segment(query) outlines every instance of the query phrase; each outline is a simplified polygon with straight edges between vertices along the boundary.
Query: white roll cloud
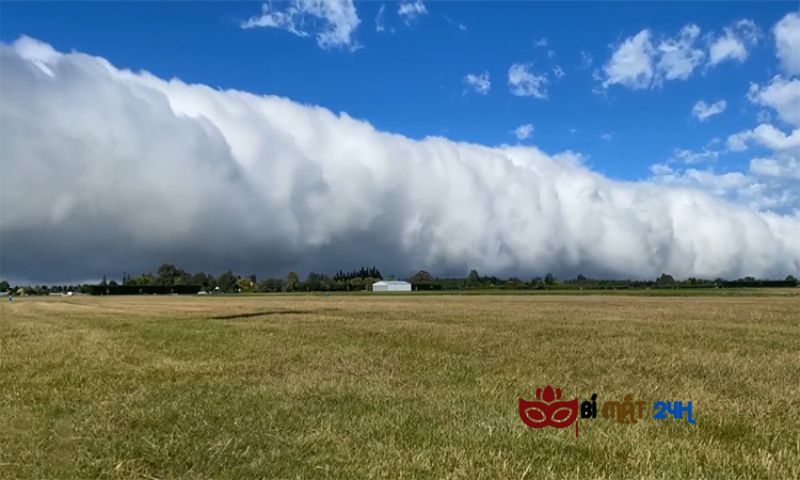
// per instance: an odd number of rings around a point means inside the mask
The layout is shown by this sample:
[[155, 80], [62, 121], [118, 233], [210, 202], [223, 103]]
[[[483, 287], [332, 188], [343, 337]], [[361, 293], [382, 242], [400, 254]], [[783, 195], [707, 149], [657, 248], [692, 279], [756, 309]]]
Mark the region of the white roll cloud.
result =
[[783, 276], [800, 270], [800, 216], [753, 211], [698, 190], [658, 186], [649, 182], [617, 182], [588, 169], [572, 151], [549, 156], [534, 147], [490, 147], [434, 137], [417, 140], [377, 130], [367, 122], [284, 98], [224, 90], [118, 69], [104, 59], [79, 53], [63, 54], [38, 41], [23, 37], [12, 45], [0, 45], [2, 201], [0, 262], [4, 276], [48, 282], [150, 271], [163, 262], [177, 263], [185, 269], [218, 272], [229, 267], [240, 273], [281, 274], [288, 269], [326, 271], [374, 263], [386, 273], [405, 275], [422, 268], [437, 274], [462, 274], [472, 267], [486, 273], [532, 276], [544, 273], [652, 277], [664, 271], [677, 276]]

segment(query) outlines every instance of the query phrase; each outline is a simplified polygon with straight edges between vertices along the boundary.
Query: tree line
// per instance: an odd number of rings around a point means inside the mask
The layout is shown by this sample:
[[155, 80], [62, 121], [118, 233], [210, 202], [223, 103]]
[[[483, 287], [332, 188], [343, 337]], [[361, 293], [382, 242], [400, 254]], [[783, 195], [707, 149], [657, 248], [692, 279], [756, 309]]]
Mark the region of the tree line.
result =
[[543, 276], [535, 276], [528, 281], [518, 277], [500, 278], [493, 276], [482, 276], [475, 270], [471, 270], [466, 278], [434, 278], [428, 272], [420, 271], [409, 279], [416, 290], [459, 290], [482, 289], [525, 290], [543, 290], [547, 289], [564, 290], [674, 288], [725, 288], [748, 287], [798, 287], [798, 280], [791, 274], [782, 280], [770, 279], [758, 279], [749, 276], [733, 280], [718, 278], [712, 280], [692, 277], [686, 279], [678, 280], [671, 275], [664, 273], [654, 280], [611, 279], [602, 279], [590, 278], [580, 274], [573, 278], [560, 279], [550, 273]]
[[[153, 273], [144, 273], [138, 276], [123, 273], [121, 283], [104, 278], [98, 284], [13, 286], [6, 281], [0, 281], [0, 291], [21, 295], [35, 295], [72, 292], [95, 294], [194, 293], [200, 292], [221, 293], [328, 292], [355, 291], [369, 290], [372, 284], [384, 278], [376, 266], [359, 268], [348, 272], [340, 270], [331, 276], [321, 273], [311, 272], [303, 279], [295, 272], [288, 272], [284, 278], [271, 278], [257, 279], [256, 275], [241, 276], [228, 271], [216, 276], [202, 272], [192, 274], [172, 264], [163, 264]], [[438, 278], [425, 271], [420, 271], [407, 279], [415, 290], [426, 291], [475, 290], [546, 290], [681, 288], [791, 287], [798, 286], [798, 279], [791, 275], [782, 280], [747, 277], [732, 280], [717, 278], [713, 280], [697, 278], [677, 279], [666, 273], [653, 280], [596, 279], [577, 274], [576, 278], [559, 279], [550, 273], [525, 280], [519, 277], [501, 278], [494, 276], [482, 276], [474, 269], [465, 277]]]
[[12, 286], [6, 281], [0, 281], [0, 291], [15, 294], [36, 295], [71, 292], [92, 294], [121, 293], [127, 294], [144, 293], [195, 293], [201, 291], [212, 293], [247, 293], [254, 292], [263, 293], [286, 292], [335, 291], [357, 291], [364, 290], [383, 278], [377, 267], [363, 267], [347, 272], [339, 270], [332, 276], [322, 273], [310, 272], [303, 281], [296, 272], [290, 272], [283, 278], [271, 278], [257, 279], [256, 275], [239, 276], [229, 270], [217, 276], [203, 272], [191, 273], [172, 264], [163, 264], [153, 273], [143, 273], [137, 277], [124, 272], [121, 281], [108, 280], [106, 276], [97, 284], [48, 285], [22, 285]]

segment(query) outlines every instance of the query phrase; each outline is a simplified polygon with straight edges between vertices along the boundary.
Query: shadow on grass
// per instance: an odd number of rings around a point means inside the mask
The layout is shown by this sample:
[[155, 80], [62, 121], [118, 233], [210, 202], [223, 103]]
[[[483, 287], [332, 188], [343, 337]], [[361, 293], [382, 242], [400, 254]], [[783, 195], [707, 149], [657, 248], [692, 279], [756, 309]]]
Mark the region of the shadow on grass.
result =
[[219, 320], [227, 320], [249, 318], [262, 316], [283, 315], [318, 314], [329, 310], [280, 310], [268, 311], [264, 311], [248, 312], [235, 314], [212, 316], [208, 318]]

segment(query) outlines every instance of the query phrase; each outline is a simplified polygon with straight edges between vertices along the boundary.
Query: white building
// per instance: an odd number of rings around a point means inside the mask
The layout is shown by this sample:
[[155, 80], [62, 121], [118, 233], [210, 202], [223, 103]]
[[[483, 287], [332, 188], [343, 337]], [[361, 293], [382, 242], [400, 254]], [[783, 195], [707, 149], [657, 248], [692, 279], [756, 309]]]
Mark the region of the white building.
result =
[[377, 281], [372, 286], [372, 291], [377, 292], [388, 292], [411, 291], [412, 289], [410, 283], [403, 281]]

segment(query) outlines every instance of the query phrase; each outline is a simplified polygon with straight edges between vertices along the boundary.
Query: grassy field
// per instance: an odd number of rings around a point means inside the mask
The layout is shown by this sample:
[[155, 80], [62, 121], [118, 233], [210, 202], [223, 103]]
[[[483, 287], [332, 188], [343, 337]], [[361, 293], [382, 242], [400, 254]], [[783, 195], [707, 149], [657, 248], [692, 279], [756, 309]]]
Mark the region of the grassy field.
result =
[[[24, 298], [0, 305], [0, 478], [532, 478], [800, 478], [800, 298], [795, 291], [774, 291], [775, 295], [662, 297], [657, 296], [439, 295], [290, 295], [213, 297]], [[549, 384], [563, 388], [565, 398], [585, 398], [596, 392], [600, 401], [621, 399], [627, 392], [642, 400], [693, 400], [696, 424], [646, 419], [629, 426], [601, 418], [580, 422], [580, 438], [573, 429], [528, 429], [517, 416], [518, 397], [533, 398], [535, 389]]]

